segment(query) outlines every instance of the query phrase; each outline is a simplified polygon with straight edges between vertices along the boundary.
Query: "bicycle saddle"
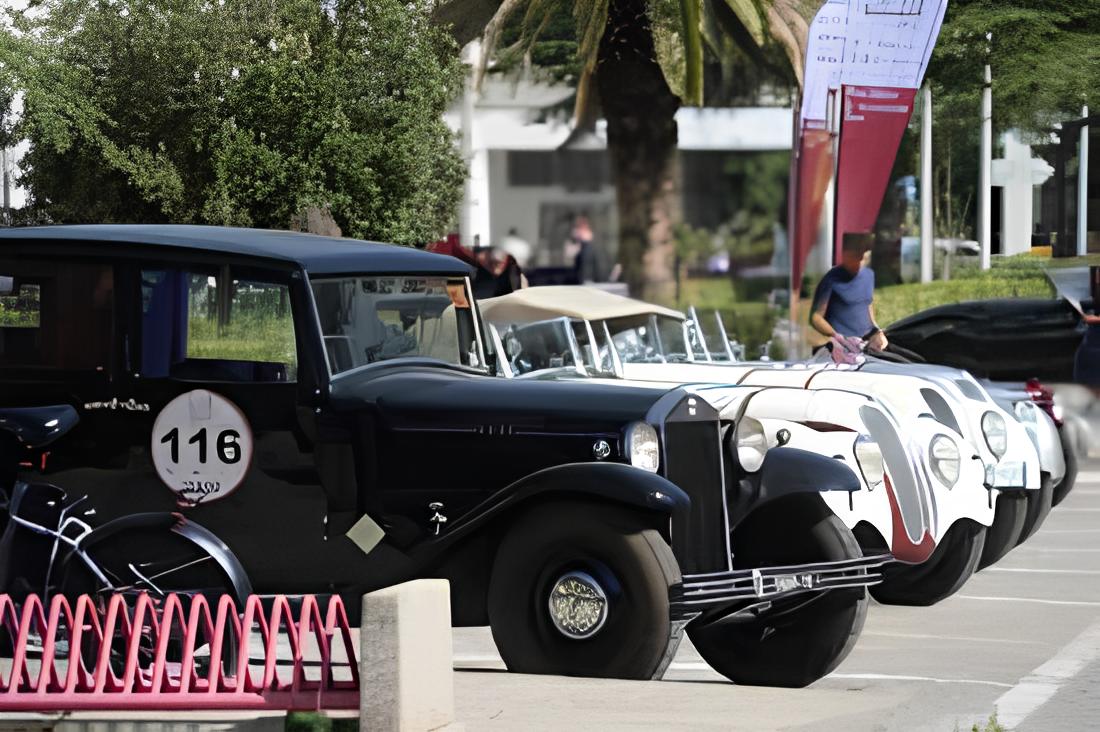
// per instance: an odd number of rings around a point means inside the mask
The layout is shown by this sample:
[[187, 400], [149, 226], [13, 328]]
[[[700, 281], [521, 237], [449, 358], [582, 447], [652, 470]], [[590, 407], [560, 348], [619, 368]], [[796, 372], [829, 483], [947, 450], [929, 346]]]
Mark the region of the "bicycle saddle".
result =
[[18, 442], [29, 449], [35, 449], [45, 447], [69, 431], [80, 421], [75, 409], [68, 405], [53, 405], [55, 406], [16, 408], [0, 407], [0, 432], [6, 432], [14, 436]]

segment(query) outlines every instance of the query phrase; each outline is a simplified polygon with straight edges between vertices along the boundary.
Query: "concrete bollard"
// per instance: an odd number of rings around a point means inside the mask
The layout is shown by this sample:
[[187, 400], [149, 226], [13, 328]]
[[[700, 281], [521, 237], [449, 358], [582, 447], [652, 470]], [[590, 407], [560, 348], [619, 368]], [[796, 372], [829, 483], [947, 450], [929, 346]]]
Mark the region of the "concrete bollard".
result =
[[449, 583], [445, 580], [423, 579], [408, 582], [364, 595], [360, 641], [360, 729], [372, 732], [425, 732], [442, 728], [454, 729], [454, 696], [451, 621], [449, 603]]

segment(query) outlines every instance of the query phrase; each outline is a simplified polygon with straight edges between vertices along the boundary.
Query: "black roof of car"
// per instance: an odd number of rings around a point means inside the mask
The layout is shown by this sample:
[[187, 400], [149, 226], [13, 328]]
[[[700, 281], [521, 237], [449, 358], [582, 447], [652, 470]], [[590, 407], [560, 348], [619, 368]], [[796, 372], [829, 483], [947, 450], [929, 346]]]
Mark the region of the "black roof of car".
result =
[[0, 229], [0, 247], [8, 242], [33, 240], [66, 243], [95, 243], [160, 247], [262, 258], [297, 264], [311, 274], [326, 275], [349, 273], [401, 273], [461, 275], [469, 274], [470, 268], [456, 258], [403, 246], [288, 231], [192, 225], [122, 225], [104, 224], [31, 227]]

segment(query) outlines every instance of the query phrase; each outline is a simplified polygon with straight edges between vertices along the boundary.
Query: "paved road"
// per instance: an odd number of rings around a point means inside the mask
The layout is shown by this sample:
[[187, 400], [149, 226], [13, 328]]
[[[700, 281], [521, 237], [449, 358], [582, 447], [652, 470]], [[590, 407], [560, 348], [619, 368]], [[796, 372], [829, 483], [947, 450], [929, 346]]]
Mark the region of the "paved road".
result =
[[[804, 690], [735, 687], [710, 670], [686, 640], [663, 682], [635, 682], [529, 676], [506, 673], [487, 629], [455, 630], [455, 690], [457, 719], [467, 730], [686, 730], [925, 730], [944, 732], [982, 726], [996, 709], [1003, 725], [1028, 732], [1100, 729], [1100, 459], [1083, 462], [1079, 483], [1071, 497], [1053, 512], [1038, 534], [996, 566], [975, 576], [960, 594], [931, 608], [872, 606], [859, 645], [835, 673]], [[99, 732], [107, 722], [141, 732], [185, 732], [234, 728], [251, 732], [278, 732], [284, 724], [281, 715], [207, 713], [160, 715], [157, 724], [134, 716], [85, 713], [58, 724], [45, 719], [15, 721], [20, 715], [0, 715], [0, 731], [41, 729], [44, 724], [65, 732]]]
[[734, 687], [710, 670], [686, 641], [663, 682], [621, 682], [513, 675], [505, 673], [487, 630], [455, 630], [457, 713], [466, 729], [636, 729], [647, 725], [655, 729], [933, 730], [947, 732], [985, 722], [996, 709], [1004, 726], [1028, 731], [1100, 729], [1100, 461], [1085, 461], [1076, 491], [1049, 518], [1037, 535], [998, 564], [972, 578], [959, 595], [928, 609], [872, 605], [863, 635], [853, 653], [834, 674], [801, 691]]

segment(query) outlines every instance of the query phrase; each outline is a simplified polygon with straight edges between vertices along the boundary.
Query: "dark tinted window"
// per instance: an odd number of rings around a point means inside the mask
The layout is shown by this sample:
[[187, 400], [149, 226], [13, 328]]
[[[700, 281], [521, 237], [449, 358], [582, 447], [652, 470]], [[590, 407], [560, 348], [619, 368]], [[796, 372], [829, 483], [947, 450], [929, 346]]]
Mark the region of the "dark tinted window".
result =
[[105, 371], [109, 369], [113, 345], [114, 272], [110, 266], [98, 263], [19, 259], [0, 263], [0, 367], [28, 367], [38, 369], [76, 371], [92, 370]]

